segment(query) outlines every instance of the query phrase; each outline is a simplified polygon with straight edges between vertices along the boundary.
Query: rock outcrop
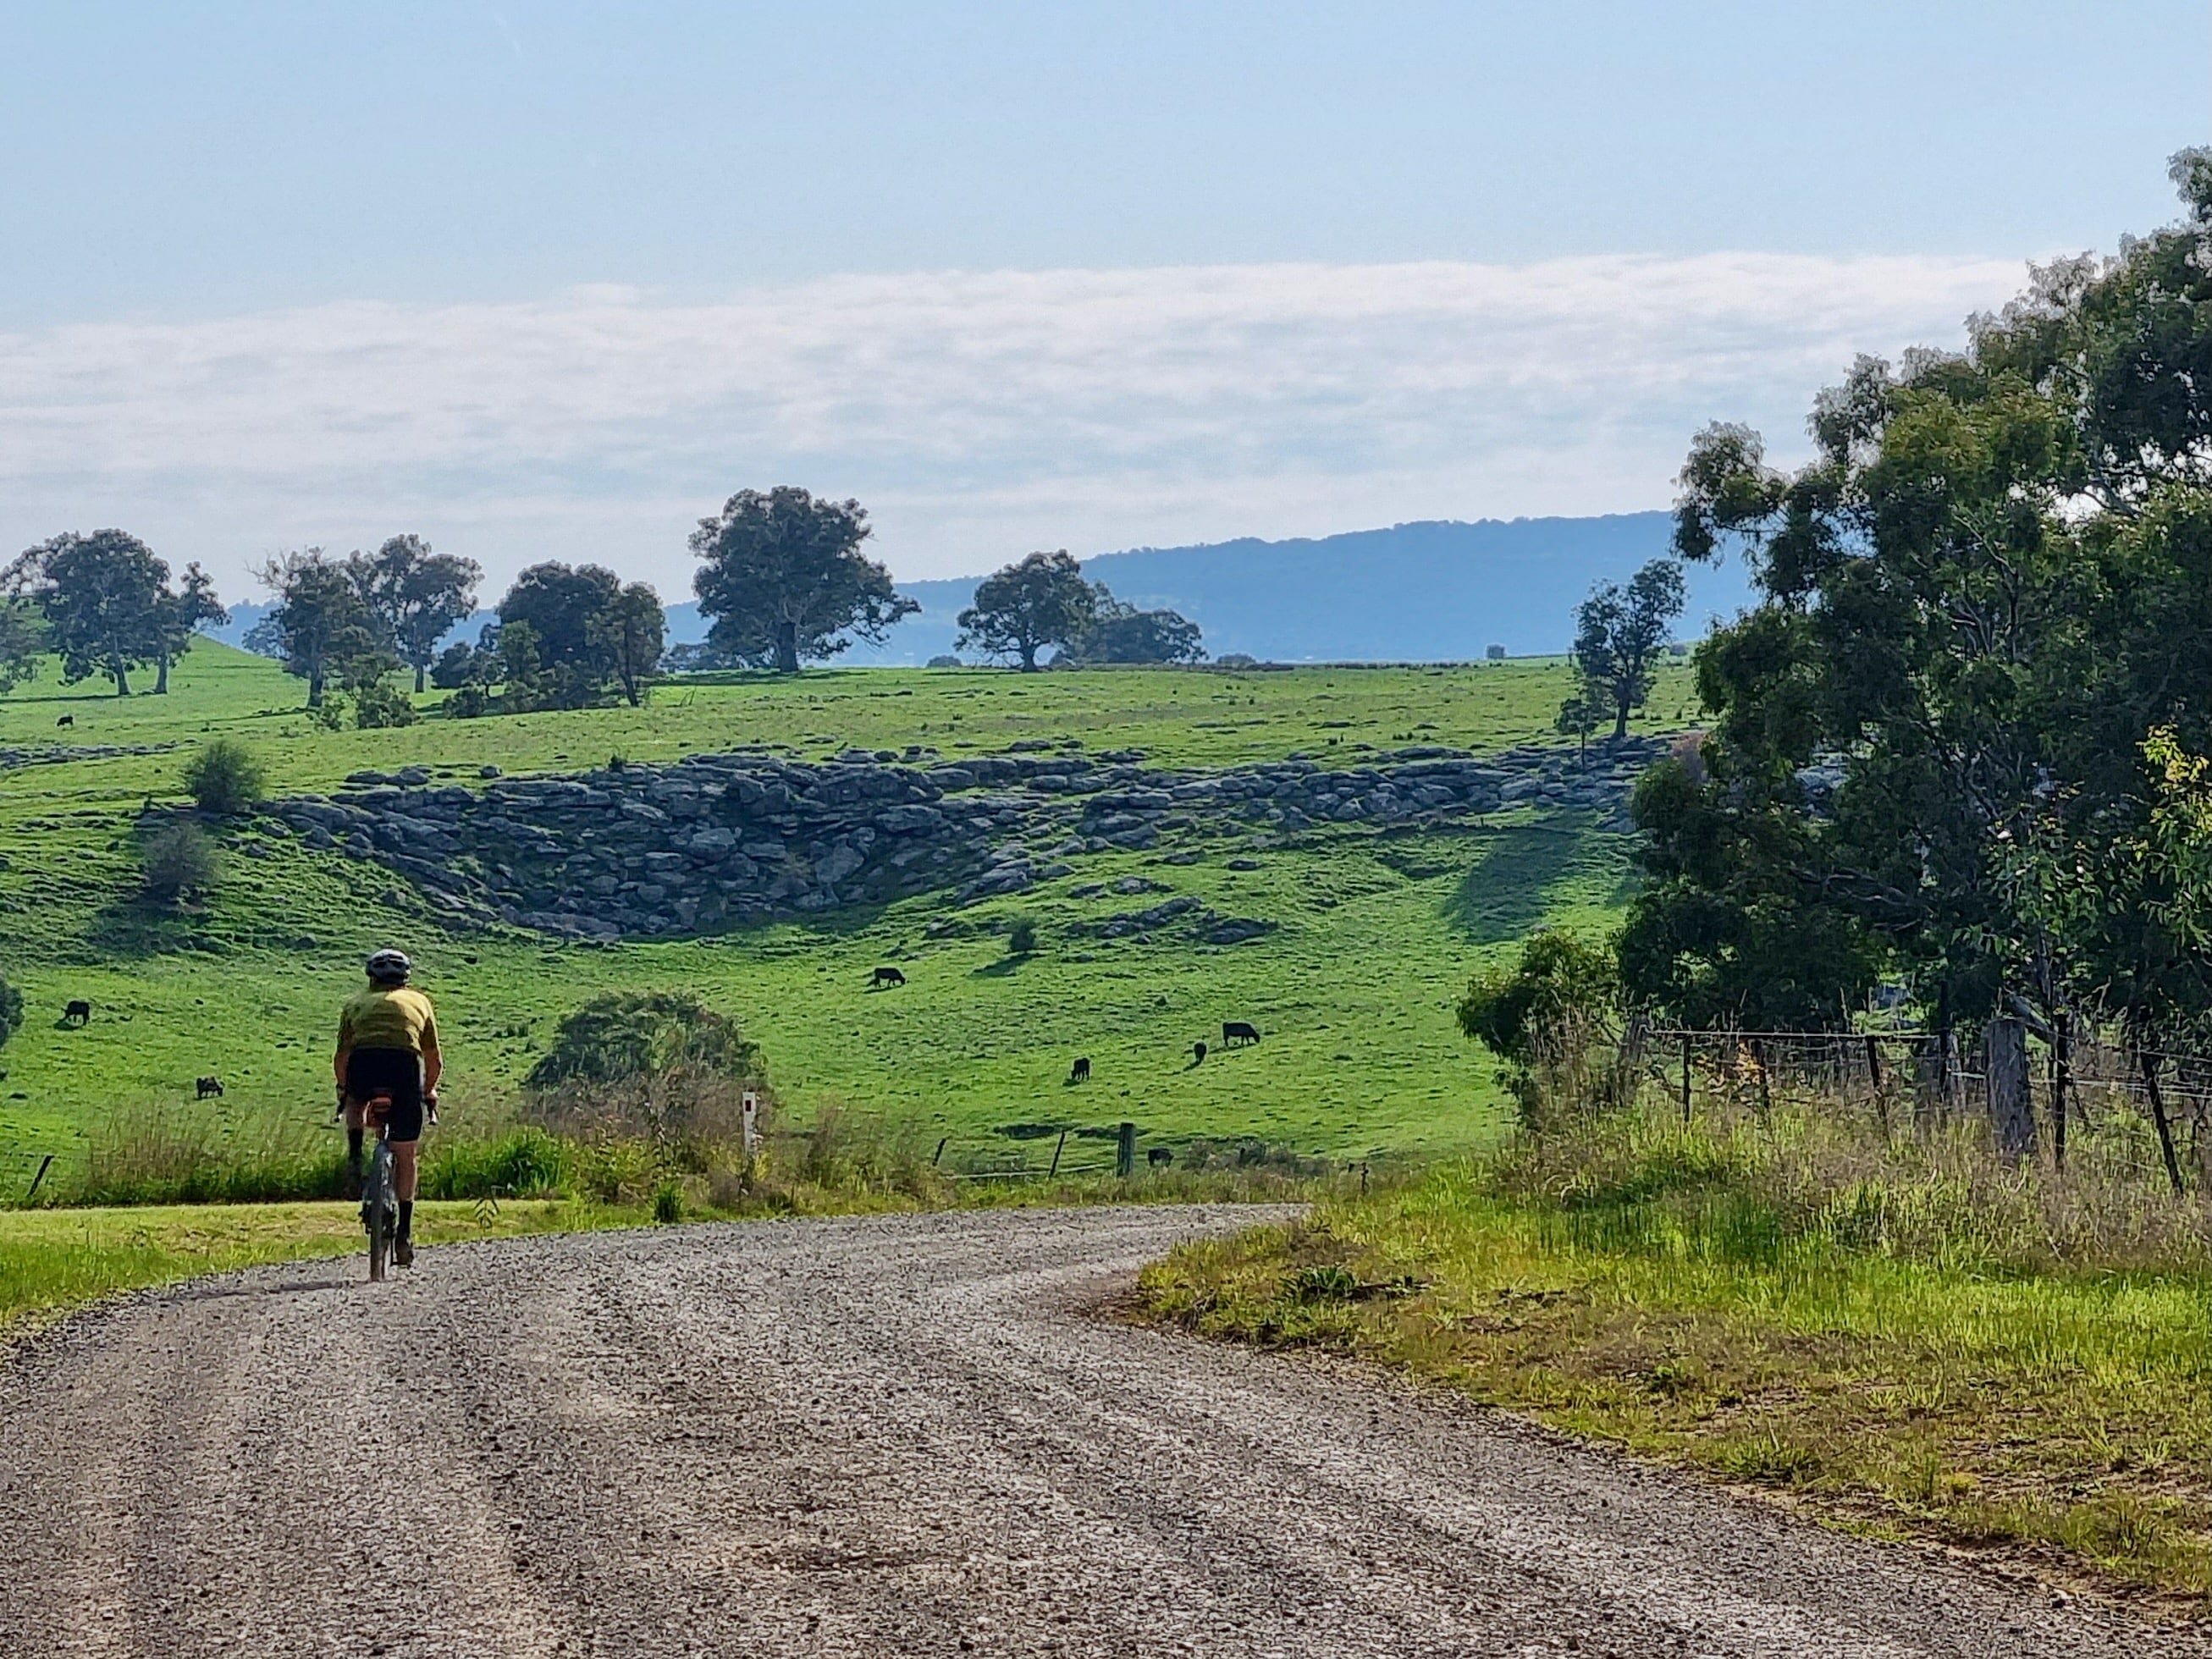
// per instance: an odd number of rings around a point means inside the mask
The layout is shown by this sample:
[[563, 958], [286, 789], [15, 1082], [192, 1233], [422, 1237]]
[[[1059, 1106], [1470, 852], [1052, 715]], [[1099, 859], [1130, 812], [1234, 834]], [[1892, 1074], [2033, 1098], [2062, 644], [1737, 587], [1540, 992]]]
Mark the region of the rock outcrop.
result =
[[[1104, 850], [1171, 848], [1178, 860], [1218, 837], [1299, 833], [1328, 825], [1402, 825], [1474, 818], [1516, 803], [1618, 811], [1625, 789], [1660, 750], [1654, 742], [1594, 749], [1583, 766], [1571, 752], [1532, 747], [1482, 758], [1435, 747], [1401, 750], [1366, 766], [1322, 767], [1306, 756], [1202, 773], [1147, 768], [1142, 756], [1018, 753], [927, 764], [860, 750], [816, 765], [746, 751], [556, 777], [485, 777], [477, 789], [436, 781], [427, 770], [356, 775], [343, 793], [276, 802], [268, 810], [314, 847], [333, 847], [400, 873], [457, 920], [501, 921], [563, 937], [690, 934], [941, 890], [965, 902], [1014, 893], [1073, 872], [1073, 859]], [[1223, 944], [1257, 936], [1267, 923], [1218, 918]]]

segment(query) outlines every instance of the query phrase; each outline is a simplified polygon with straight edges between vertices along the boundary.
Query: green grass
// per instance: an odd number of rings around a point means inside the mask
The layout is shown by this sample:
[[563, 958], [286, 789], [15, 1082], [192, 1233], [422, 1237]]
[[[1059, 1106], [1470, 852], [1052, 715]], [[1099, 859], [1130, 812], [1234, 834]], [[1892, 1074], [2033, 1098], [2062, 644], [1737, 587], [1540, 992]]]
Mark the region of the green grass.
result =
[[[170, 696], [117, 699], [37, 680], [0, 699], [0, 744], [175, 743], [166, 753], [28, 766], [0, 775], [0, 969], [30, 997], [30, 1020], [0, 1054], [0, 1198], [23, 1191], [45, 1153], [72, 1167], [104, 1119], [153, 1107], [204, 1114], [215, 1140], [246, 1156], [274, 1135], [326, 1136], [329, 1026], [367, 949], [396, 940], [417, 955], [446, 1025], [452, 1121], [462, 1130], [494, 1124], [561, 1013], [605, 988], [678, 986], [702, 994], [763, 1042], [785, 1102], [801, 1118], [831, 1103], [898, 1117], [955, 1137], [947, 1161], [984, 1158], [1007, 1124], [1140, 1122], [1149, 1140], [1251, 1138], [1336, 1158], [1461, 1150], [1493, 1139], [1503, 1116], [1491, 1065], [1459, 1038], [1449, 1012], [1470, 971], [1537, 920], [1599, 925], [1620, 901], [1624, 842], [1574, 816], [1505, 815], [1463, 833], [1411, 836], [1335, 828], [1257, 854], [1261, 869], [1232, 872], [1220, 854], [1184, 867], [1133, 854], [1085, 857], [1073, 875], [1016, 898], [955, 912], [942, 896], [701, 940], [581, 949], [512, 933], [451, 934], [388, 872], [285, 841], [230, 833], [225, 881], [203, 911], [161, 917], [136, 899], [136, 821], [143, 800], [177, 801], [177, 774], [194, 744], [219, 732], [252, 742], [280, 791], [327, 789], [351, 770], [422, 763], [469, 779], [485, 763], [514, 771], [661, 758], [759, 738], [813, 756], [842, 745], [997, 750], [1024, 736], [1080, 737], [1091, 749], [1141, 747], [1159, 761], [1204, 766], [1305, 750], [1327, 761], [1363, 758], [1356, 744], [1433, 741], [1486, 750], [1544, 734], [1565, 678], [1558, 664], [1262, 673], [844, 671], [662, 688], [647, 706], [327, 733], [301, 718], [299, 685], [266, 661], [204, 643], [177, 667]], [[1263, 940], [1229, 948], [1079, 938], [1079, 927], [1174, 894], [1281, 924]], [[1190, 1043], [1217, 1039], [1224, 1019], [1258, 1022], [1266, 1042], [1189, 1066]], [[1135, 874], [1159, 884], [1155, 894], [1074, 898], [1072, 888]], [[1037, 953], [1009, 960], [1004, 932], [1020, 917], [1038, 926]], [[215, 1073], [229, 1091], [219, 1107], [186, 1105], [193, 1078]], [[893, 960], [908, 975], [903, 991], [869, 993], [868, 970]], [[96, 1008], [89, 1030], [58, 1029], [61, 1005], [81, 997]], [[1093, 1060], [1090, 1086], [1062, 1086], [1075, 1055]], [[1671, 717], [1685, 688], [1675, 670], [1656, 713]]]
[[1398, 1190], [1325, 1203], [1307, 1224], [1184, 1249], [1146, 1277], [1152, 1313], [1213, 1334], [1273, 1344], [1316, 1344], [1376, 1358], [1566, 1430], [1792, 1497], [1840, 1524], [1887, 1535], [1931, 1534], [1958, 1544], [2016, 1548], [2201, 1608], [2212, 1592], [2212, 1452], [2200, 1427], [2212, 1411], [2212, 1283], [2204, 1216], [2179, 1213], [2155, 1194], [2089, 1194], [1982, 1162], [1971, 1145], [1876, 1151], [1838, 1144], [1832, 1127], [1783, 1121], [1743, 1133], [1620, 1125], [1437, 1170]]
[[[152, 1206], [21, 1211], [0, 1213], [0, 1334], [10, 1334], [77, 1306], [113, 1294], [253, 1265], [360, 1254], [364, 1245], [357, 1206], [336, 1203]], [[416, 1212], [416, 1237], [423, 1244], [638, 1223], [637, 1210], [561, 1202], [514, 1203], [497, 1206], [423, 1202]]]

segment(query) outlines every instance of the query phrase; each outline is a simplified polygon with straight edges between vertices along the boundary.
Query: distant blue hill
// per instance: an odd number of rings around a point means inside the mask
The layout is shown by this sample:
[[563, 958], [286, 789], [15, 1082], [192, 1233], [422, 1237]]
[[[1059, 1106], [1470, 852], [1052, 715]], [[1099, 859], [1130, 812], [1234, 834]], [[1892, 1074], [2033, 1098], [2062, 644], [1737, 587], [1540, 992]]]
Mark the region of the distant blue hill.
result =
[[[1428, 661], [1477, 659], [1493, 643], [1518, 656], [1562, 653], [1571, 640], [1574, 610], [1597, 580], [1624, 580], [1645, 562], [1668, 552], [1669, 514], [1650, 512], [1592, 518], [1419, 522], [1315, 539], [1258, 540], [1117, 552], [1085, 561], [1085, 573], [1126, 601], [1147, 608], [1171, 608], [1200, 623], [1212, 655], [1237, 653], [1279, 661]], [[954, 651], [958, 613], [970, 603], [977, 577], [900, 584], [923, 609], [901, 623], [881, 648], [857, 643], [838, 659], [849, 664], [912, 665]], [[1712, 617], [1730, 616], [1751, 601], [1742, 567], [1732, 559], [1717, 567], [1689, 568], [1690, 605], [1680, 633], [1700, 635]], [[708, 623], [689, 600], [667, 608], [671, 644], [703, 641]], [[241, 605], [211, 634], [235, 645], [270, 607]], [[451, 636], [471, 640], [492, 613], [483, 611]]]

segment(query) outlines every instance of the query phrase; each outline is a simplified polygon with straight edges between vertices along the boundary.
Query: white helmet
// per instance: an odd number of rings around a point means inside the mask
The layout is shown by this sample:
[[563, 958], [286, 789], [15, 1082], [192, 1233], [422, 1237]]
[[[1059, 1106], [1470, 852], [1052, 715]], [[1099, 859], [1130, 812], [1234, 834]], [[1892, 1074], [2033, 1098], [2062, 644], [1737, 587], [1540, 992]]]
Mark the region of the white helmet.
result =
[[380, 983], [404, 984], [413, 971], [411, 961], [404, 953], [396, 949], [386, 948], [373, 952], [367, 960], [366, 971], [370, 979]]

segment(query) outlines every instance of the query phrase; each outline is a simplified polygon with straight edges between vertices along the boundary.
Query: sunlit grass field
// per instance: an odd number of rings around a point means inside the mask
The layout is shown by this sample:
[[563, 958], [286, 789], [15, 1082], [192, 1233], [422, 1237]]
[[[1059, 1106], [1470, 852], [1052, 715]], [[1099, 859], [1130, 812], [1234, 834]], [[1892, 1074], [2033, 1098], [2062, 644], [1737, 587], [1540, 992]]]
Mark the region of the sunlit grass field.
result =
[[[1307, 751], [1326, 764], [1423, 741], [1484, 750], [1547, 737], [1566, 677], [1557, 663], [1258, 672], [842, 671], [660, 687], [645, 708], [421, 723], [395, 731], [325, 732], [302, 718], [300, 685], [271, 663], [204, 641], [179, 665], [170, 696], [117, 699], [40, 679], [0, 699], [0, 746], [176, 744], [162, 752], [0, 770], [0, 969], [29, 996], [30, 1018], [0, 1054], [0, 1191], [19, 1194], [47, 1152], [68, 1166], [106, 1114], [156, 1105], [205, 1120], [217, 1138], [326, 1134], [330, 1026], [368, 949], [397, 941], [415, 954], [441, 1006], [451, 1060], [449, 1128], [463, 1132], [496, 1119], [560, 1014], [602, 989], [682, 986], [736, 1016], [766, 1047], [777, 1089], [799, 1117], [826, 1103], [936, 1127], [954, 1159], [996, 1145], [1006, 1126], [1139, 1121], [1155, 1138], [1260, 1139], [1288, 1150], [1346, 1158], [1436, 1152], [1484, 1143], [1500, 1121], [1492, 1065], [1458, 1036], [1449, 1012], [1472, 968], [1543, 921], [1602, 925], [1626, 891], [1626, 843], [1581, 816], [1521, 812], [1451, 834], [1411, 836], [1330, 829], [1258, 855], [1259, 870], [1232, 872], [1219, 856], [1172, 868], [1134, 853], [1086, 857], [1078, 874], [1017, 897], [954, 911], [944, 896], [699, 940], [580, 949], [513, 933], [450, 933], [387, 872], [252, 835], [204, 910], [162, 918], [137, 899], [137, 820], [143, 803], [179, 804], [178, 772], [195, 745], [215, 734], [244, 737], [283, 792], [328, 789], [356, 769], [558, 770], [769, 741], [811, 758], [848, 746], [998, 751], [1023, 737], [1069, 738], [1194, 767]], [[1279, 924], [1267, 939], [1235, 947], [1079, 938], [1078, 925], [1175, 895]], [[1157, 885], [1145, 896], [1073, 897], [1071, 888], [1134, 874]], [[1250, 1019], [1267, 1034], [1258, 1048], [1219, 1052], [1220, 1023]], [[1020, 916], [1039, 926], [1037, 953], [1010, 959], [1005, 930]], [[1674, 723], [1686, 688], [1673, 670], [1648, 724]], [[82, 997], [96, 1010], [86, 1030], [58, 1028], [63, 1004]], [[220, 1104], [192, 1105], [191, 1080], [210, 1073], [227, 1087]], [[869, 992], [871, 969], [899, 962], [906, 988]], [[1076, 1055], [1093, 1060], [1089, 1086], [1064, 1084]], [[1190, 1044], [1204, 1038], [1217, 1052], [1194, 1066]]]

